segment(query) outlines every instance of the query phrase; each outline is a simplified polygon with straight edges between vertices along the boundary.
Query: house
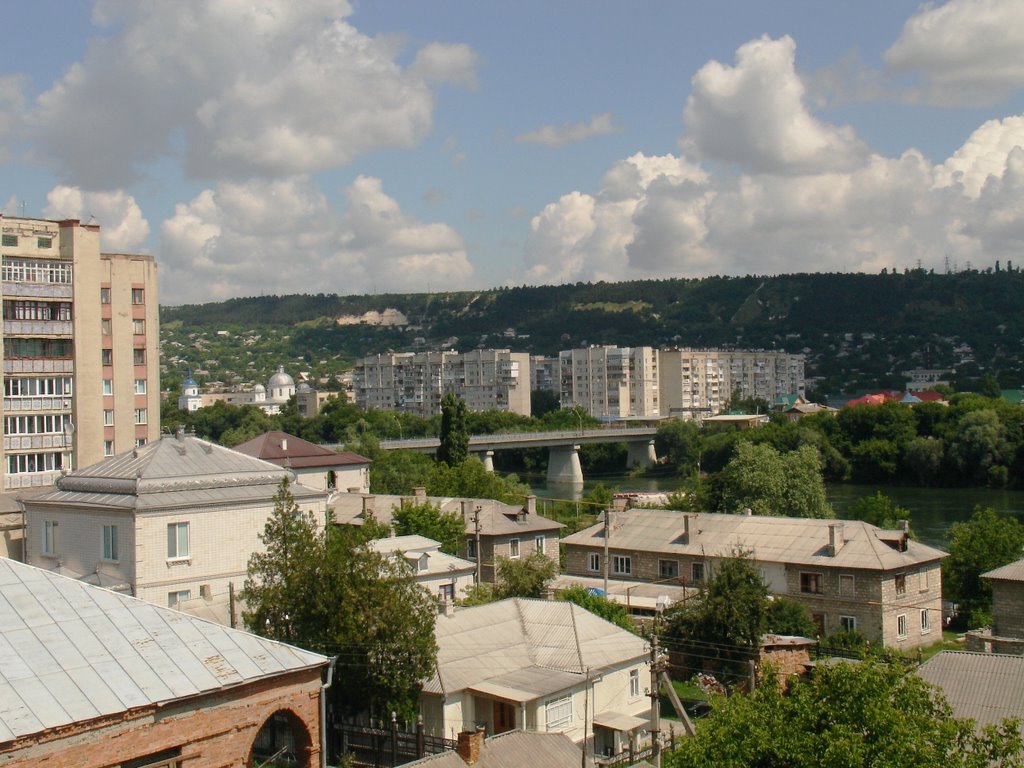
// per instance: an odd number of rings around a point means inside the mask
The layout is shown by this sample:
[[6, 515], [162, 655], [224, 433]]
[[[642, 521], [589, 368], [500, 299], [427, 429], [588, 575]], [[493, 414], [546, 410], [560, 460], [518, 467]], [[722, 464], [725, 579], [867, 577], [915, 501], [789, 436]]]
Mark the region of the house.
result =
[[1020, 731], [1024, 735], [1024, 656], [958, 651], [942, 651], [918, 667], [917, 673], [921, 678], [942, 690], [956, 717], [973, 719], [978, 727], [1000, 724], [1004, 718], [1018, 719]]
[[821, 413], [835, 413], [839, 410], [829, 406], [816, 403], [812, 403], [800, 402], [786, 409], [782, 412], [786, 419], [793, 421], [798, 421], [805, 416], [813, 415]]
[[272, 463], [290, 470], [296, 475], [298, 482], [309, 487], [324, 490], [345, 489], [353, 493], [365, 493], [369, 491], [369, 471], [372, 460], [350, 451], [335, 451], [280, 431], [271, 431], [237, 446], [234, 450]]
[[176, 607], [231, 625], [239, 613], [234, 596], [244, 582], [249, 556], [262, 547], [259, 537], [274, 508], [274, 497], [285, 479], [299, 508], [313, 513], [323, 526], [328, 493], [295, 483], [293, 473], [278, 466], [179, 432], [60, 478], [53, 491], [23, 500], [26, 520], [26, 562], [102, 585], [169, 607]]
[[327, 658], [15, 561], [0, 558], [0, 762], [8, 768], [104, 768], [111, 765], [168, 768], [258, 764], [279, 752], [301, 766], [319, 766], [321, 677]]
[[456, 750], [439, 753], [405, 764], [406, 768], [424, 766], [430, 768], [463, 768], [475, 765], [481, 768], [506, 768], [522, 764], [525, 756], [529, 756], [529, 765], [533, 768], [593, 768], [593, 761], [584, 756], [582, 748], [562, 733], [514, 730], [485, 738], [484, 728], [458, 733]]
[[370, 548], [379, 553], [386, 555], [394, 555], [405, 559], [411, 566], [416, 582], [422, 584], [433, 597], [444, 601], [451, 601], [465, 597], [466, 590], [475, 583], [476, 564], [440, 551], [440, 543], [424, 536], [414, 535], [403, 535], [369, 541]]
[[559, 534], [564, 525], [537, 514], [535, 496], [528, 496], [522, 506], [512, 505], [489, 499], [473, 499], [442, 497], [428, 497], [424, 488], [415, 488], [410, 496], [339, 493], [332, 497], [333, 520], [338, 523], [360, 525], [369, 514], [388, 526], [392, 521], [393, 511], [407, 504], [420, 504], [429, 503], [438, 507], [444, 512], [461, 515], [466, 525], [466, 537], [459, 551], [459, 556], [477, 563], [479, 571], [478, 580], [484, 583], [494, 583], [497, 564], [501, 558], [517, 559], [539, 551], [559, 563]]
[[421, 691], [421, 711], [427, 731], [450, 737], [482, 726], [490, 735], [518, 729], [563, 733], [595, 754], [619, 754], [649, 728], [650, 703], [644, 692], [652, 690], [647, 643], [641, 638], [606, 621], [570, 602], [514, 598], [483, 605], [446, 611], [438, 616], [435, 629], [438, 648], [437, 671]]
[[967, 632], [965, 644], [968, 651], [980, 651], [992, 653], [1024, 655], [1024, 558], [980, 575], [990, 582], [992, 590], [992, 611], [993, 621], [991, 627]]
[[[910, 539], [908, 528], [888, 532], [864, 522], [709, 513], [690, 514], [669, 510], [635, 509], [613, 513], [608, 544], [609, 572], [612, 578], [649, 582], [674, 580], [681, 586], [699, 585], [710, 573], [716, 561], [740, 551], [750, 552], [771, 592], [793, 598], [807, 606], [823, 636], [842, 629], [858, 631], [871, 642], [902, 649], [931, 644], [941, 638], [941, 582], [940, 561], [946, 553]], [[562, 539], [565, 573], [574, 576], [596, 576], [603, 573], [605, 541], [603, 522]]]

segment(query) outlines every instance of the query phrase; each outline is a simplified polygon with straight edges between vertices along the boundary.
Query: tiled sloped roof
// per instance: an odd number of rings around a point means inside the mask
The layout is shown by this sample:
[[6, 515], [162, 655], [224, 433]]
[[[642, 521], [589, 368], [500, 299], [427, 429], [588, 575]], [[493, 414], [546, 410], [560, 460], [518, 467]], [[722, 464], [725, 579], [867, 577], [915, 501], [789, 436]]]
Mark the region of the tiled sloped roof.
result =
[[372, 463], [370, 459], [350, 451], [335, 451], [281, 431], [271, 431], [237, 446], [233, 450], [282, 466], [287, 465], [294, 468], [308, 468], [321, 467], [327, 469], [333, 467], [367, 465]]
[[[933, 657], [919, 667], [917, 673], [925, 680], [941, 688], [957, 717], [974, 719], [979, 726], [999, 723], [1004, 718], [1024, 718], [1024, 656], [954, 651], [943, 651]], [[1020, 728], [1024, 734], [1024, 723]]]
[[0, 743], [72, 723], [219, 690], [266, 677], [325, 664], [325, 657], [194, 617], [11, 560], [0, 558]]
[[[487, 738], [480, 752], [479, 760], [475, 765], [479, 768], [522, 768], [525, 764], [532, 768], [578, 768], [582, 765], [586, 768], [590, 768], [593, 764], [591, 760], [582, 756], [580, 747], [572, 742], [569, 737], [562, 733], [530, 732], [515, 730]], [[467, 763], [453, 750], [426, 757], [405, 765], [410, 767], [423, 765], [432, 768], [466, 768]]]
[[[537, 514], [520, 514], [522, 507], [488, 499], [470, 499], [470, 510], [480, 509], [480, 525], [482, 535], [513, 535], [518, 533], [527, 534], [559, 530], [565, 525]], [[378, 494], [371, 496], [376, 521], [389, 525], [392, 520], [394, 508], [400, 507], [404, 500], [412, 499], [414, 503], [428, 502], [440, 507], [441, 511], [462, 516], [464, 498], [452, 497], [427, 497], [420, 499], [409, 496]], [[343, 524], [361, 524], [364, 494], [338, 493], [332, 497], [335, 523]], [[473, 530], [473, 522], [467, 521], [467, 533]]]
[[[945, 556], [944, 552], [912, 540], [907, 540], [905, 551], [899, 551], [885, 542], [898, 536], [898, 532], [884, 531], [863, 521], [795, 518], [707, 513], [689, 514], [690, 536], [684, 537], [686, 513], [669, 510], [636, 509], [613, 514], [609, 546], [615, 550], [629, 550], [701, 557], [725, 557], [739, 550], [750, 551], [756, 561], [880, 570], [888, 570], [940, 559]], [[562, 538], [562, 545], [603, 546], [603, 524], [599, 524]], [[829, 554], [829, 526], [833, 524], [842, 524], [844, 543], [834, 557]]]
[[549, 670], [548, 691], [562, 690], [571, 685], [569, 674], [580, 680], [587, 668], [595, 670], [645, 656], [646, 644], [643, 639], [604, 620], [572, 603], [514, 598], [475, 607], [457, 609], [452, 616], [439, 615], [436, 622], [436, 639], [438, 646], [437, 674], [423, 687], [429, 693], [454, 692], [492, 682], [525, 690], [524, 685], [535, 685], [531, 671], [536, 669]]
[[1024, 581], [1024, 558], [1003, 566], [981, 574], [982, 578], [1011, 581]]

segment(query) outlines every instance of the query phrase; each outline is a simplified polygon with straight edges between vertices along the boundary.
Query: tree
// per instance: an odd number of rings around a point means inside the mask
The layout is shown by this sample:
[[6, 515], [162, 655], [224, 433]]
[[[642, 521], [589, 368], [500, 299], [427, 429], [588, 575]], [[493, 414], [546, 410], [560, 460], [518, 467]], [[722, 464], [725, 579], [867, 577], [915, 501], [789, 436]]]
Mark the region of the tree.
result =
[[1006, 431], [995, 410], [986, 409], [971, 411], [962, 417], [956, 427], [955, 434], [950, 446], [950, 454], [963, 476], [976, 482], [989, 482], [996, 485], [1002, 484], [1000, 478], [1005, 479], [1006, 464], [1010, 457], [1010, 448], [1006, 438]]
[[421, 682], [432, 674], [437, 660], [434, 636], [435, 605], [427, 592], [415, 581], [410, 567], [404, 560], [376, 553], [367, 546], [367, 539], [380, 533], [379, 526], [330, 526], [320, 529], [311, 513], [301, 513], [286, 483], [282, 483], [275, 500], [275, 506], [261, 537], [266, 551], [252, 554], [242, 597], [248, 608], [242, 616], [251, 632], [338, 657], [333, 695], [339, 707], [383, 716], [394, 710], [406, 717], [414, 716]]
[[607, 621], [631, 632], [636, 633], [637, 627], [624, 606], [610, 600], [604, 596], [595, 594], [585, 587], [578, 585], [557, 593], [557, 599], [573, 603], [583, 608]]
[[992, 509], [978, 506], [969, 521], [954, 524], [950, 530], [949, 556], [942, 561], [942, 575], [944, 596], [960, 605], [960, 614], [966, 617], [972, 627], [988, 625], [991, 608], [991, 586], [987, 580], [980, 578], [981, 574], [1019, 559], [1024, 553], [1024, 527], [1013, 517], [999, 515]]
[[764, 628], [764, 632], [782, 635], [791, 635], [807, 637], [815, 637], [818, 630], [807, 607], [793, 599], [782, 597], [776, 597], [769, 602], [766, 612]]
[[693, 673], [706, 668], [718, 674], [737, 676], [745, 674], [747, 661], [756, 654], [765, 626], [769, 600], [768, 591], [748, 554], [738, 552], [734, 556], [723, 559], [703, 586], [697, 598], [677, 603], [667, 612], [667, 646], [684, 654]]
[[544, 417], [548, 413], [556, 411], [560, 408], [560, 402], [558, 393], [550, 390], [538, 389], [531, 390], [531, 413], [533, 417], [539, 419]]
[[437, 460], [451, 466], [455, 466], [462, 463], [468, 456], [469, 435], [466, 424], [466, 402], [450, 391], [442, 398], [441, 405], [440, 445], [437, 452]]
[[420, 504], [410, 504], [396, 508], [392, 517], [396, 534], [401, 535], [417, 534], [441, 542], [441, 551], [450, 554], [457, 554], [461, 543], [465, 539], [466, 525], [461, 515], [451, 512], [443, 512], [439, 506], [428, 502]]
[[755, 694], [739, 694], [714, 700], [712, 713], [702, 720], [696, 736], [683, 740], [676, 750], [662, 757], [665, 768], [708, 768], [722, 766], [786, 766], [790, 768], [871, 768], [875, 766], [977, 768], [992, 766], [1020, 768], [1024, 747], [1017, 724], [1010, 722], [976, 731], [972, 720], [955, 718], [943, 695], [903, 664], [868, 659], [858, 664], [845, 663], [817, 668], [811, 681], [794, 683], [786, 696], [771, 676]]
[[748, 508], [755, 514], [807, 517], [833, 517], [833, 512], [827, 504], [818, 451], [806, 445], [782, 455], [768, 444], [755, 444], [745, 440], [738, 443], [733, 457], [721, 472], [712, 477], [708, 494], [712, 510], [738, 513]]
[[655, 438], [655, 446], [657, 454], [667, 464], [675, 468], [677, 473], [684, 476], [690, 475], [699, 468], [700, 456], [700, 429], [696, 422], [677, 419], [669, 419], [659, 425]]
[[536, 598], [541, 597], [544, 587], [556, 575], [556, 562], [541, 552], [533, 552], [525, 557], [513, 559], [509, 558], [499, 558], [497, 569], [497, 584], [495, 590], [496, 600], [511, 597], [525, 597]]
[[850, 517], [863, 521], [883, 529], [895, 529], [899, 527], [899, 521], [903, 520], [910, 521], [910, 511], [897, 505], [893, 500], [880, 492], [876, 492], [873, 496], [864, 496], [858, 499], [849, 509]]

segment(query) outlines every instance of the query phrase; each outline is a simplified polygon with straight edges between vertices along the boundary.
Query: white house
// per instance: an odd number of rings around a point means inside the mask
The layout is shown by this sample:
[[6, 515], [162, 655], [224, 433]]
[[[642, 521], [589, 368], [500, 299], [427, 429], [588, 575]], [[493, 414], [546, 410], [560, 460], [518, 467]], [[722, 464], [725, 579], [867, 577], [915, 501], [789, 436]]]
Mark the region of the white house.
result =
[[411, 566], [416, 581], [424, 586], [431, 595], [441, 600], [450, 601], [464, 597], [467, 589], [473, 585], [476, 566], [474, 562], [453, 556], [440, 551], [440, 543], [424, 536], [416, 535], [404, 535], [372, 540], [368, 545], [375, 551], [385, 555], [394, 555], [405, 559]]
[[652, 688], [648, 645], [644, 640], [569, 602], [515, 598], [469, 608], [459, 608], [439, 615], [435, 626], [438, 649], [437, 673], [423, 685], [421, 711], [427, 731], [450, 738], [481, 726], [491, 735], [517, 729], [560, 732], [597, 754], [618, 754], [626, 749], [630, 739], [644, 739], [649, 726], [650, 702], [646, 694]]
[[239, 615], [233, 595], [242, 588], [250, 555], [262, 547], [259, 537], [274, 507], [274, 498], [283, 479], [289, 479], [291, 492], [300, 508], [314, 513], [320, 526], [324, 524], [327, 492], [297, 484], [289, 470], [179, 432], [60, 478], [51, 492], [25, 500], [27, 562], [40, 567], [229, 624]]
[[354, 493], [367, 493], [369, 489], [369, 471], [372, 460], [350, 451], [335, 451], [281, 431], [271, 431], [236, 446], [235, 450], [291, 470], [296, 476], [299, 482], [309, 487], [324, 490], [342, 490]]

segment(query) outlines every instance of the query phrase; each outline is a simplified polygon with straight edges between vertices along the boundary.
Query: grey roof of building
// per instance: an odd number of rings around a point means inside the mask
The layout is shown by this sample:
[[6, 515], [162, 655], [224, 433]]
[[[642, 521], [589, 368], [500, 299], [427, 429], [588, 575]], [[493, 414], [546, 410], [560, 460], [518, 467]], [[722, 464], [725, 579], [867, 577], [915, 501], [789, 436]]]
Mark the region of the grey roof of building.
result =
[[647, 645], [643, 639], [600, 618], [569, 602], [512, 598], [503, 601], [467, 608], [457, 608], [452, 616], [438, 615], [435, 627], [438, 652], [436, 673], [424, 686], [424, 692], [439, 694], [469, 689], [480, 690], [502, 688], [508, 693], [519, 692], [513, 700], [528, 701], [542, 695], [570, 688], [582, 681], [588, 668], [592, 671], [646, 657]]
[[981, 574], [983, 578], [1010, 581], [1024, 581], [1024, 558], [1003, 566]]
[[956, 651], [943, 651], [933, 657], [919, 667], [917, 673], [925, 680], [941, 688], [956, 717], [973, 719], [979, 726], [998, 724], [1004, 718], [1022, 718], [1021, 732], [1024, 733], [1024, 656]]
[[[563, 733], [514, 730], [486, 738], [480, 752], [479, 761], [474, 764], [480, 768], [521, 768], [524, 764], [533, 768], [578, 768], [582, 765], [586, 768], [593, 766], [592, 760], [582, 756], [580, 747]], [[428, 765], [432, 768], [464, 768], [467, 764], [455, 751], [449, 751], [425, 757], [404, 765], [409, 766]]]
[[[725, 557], [738, 550], [749, 551], [757, 561], [856, 569], [891, 570], [941, 559], [947, 553], [907, 538], [904, 552], [889, 544], [901, 537], [901, 532], [883, 530], [862, 521], [775, 517], [750, 515], [709, 513], [689, 514], [690, 536], [684, 536], [685, 513], [669, 510], [635, 509], [612, 514], [610, 548], [616, 551], [629, 550], [681, 556], [706, 557]], [[562, 546], [604, 547], [603, 524], [598, 524], [561, 539]], [[829, 554], [829, 525], [842, 525], [844, 543], [834, 555]]]
[[55, 489], [42, 495], [25, 499], [26, 505], [91, 506], [141, 511], [193, 505], [240, 503], [269, 498], [283, 479], [290, 479], [292, 495], [299, 501], [318, 497], [326, 498], [327, 493], [298, 484], [293, 473], [273, 464], [192, 436], [167, 435], [132, 451], [112, 457], [58, 479]]
[[403, 535], [372, 540], [367, 544], [373, 550], [384, 555], [391, 555], [397, 552], [403, 557], [412, 560], [416, 560], [425, 555], [427, 559], [426, 569], [415, 572], [415, 577], [432, 576], [475, 572], [476, 563], [440, 551], [440, 543], [427, 537], [418, 535]]
[[8, 559], [0, 558], [0, 743], [73, 723], [212, 692], [280, 674], [326, 664], [326, 657], [197, 618]]

